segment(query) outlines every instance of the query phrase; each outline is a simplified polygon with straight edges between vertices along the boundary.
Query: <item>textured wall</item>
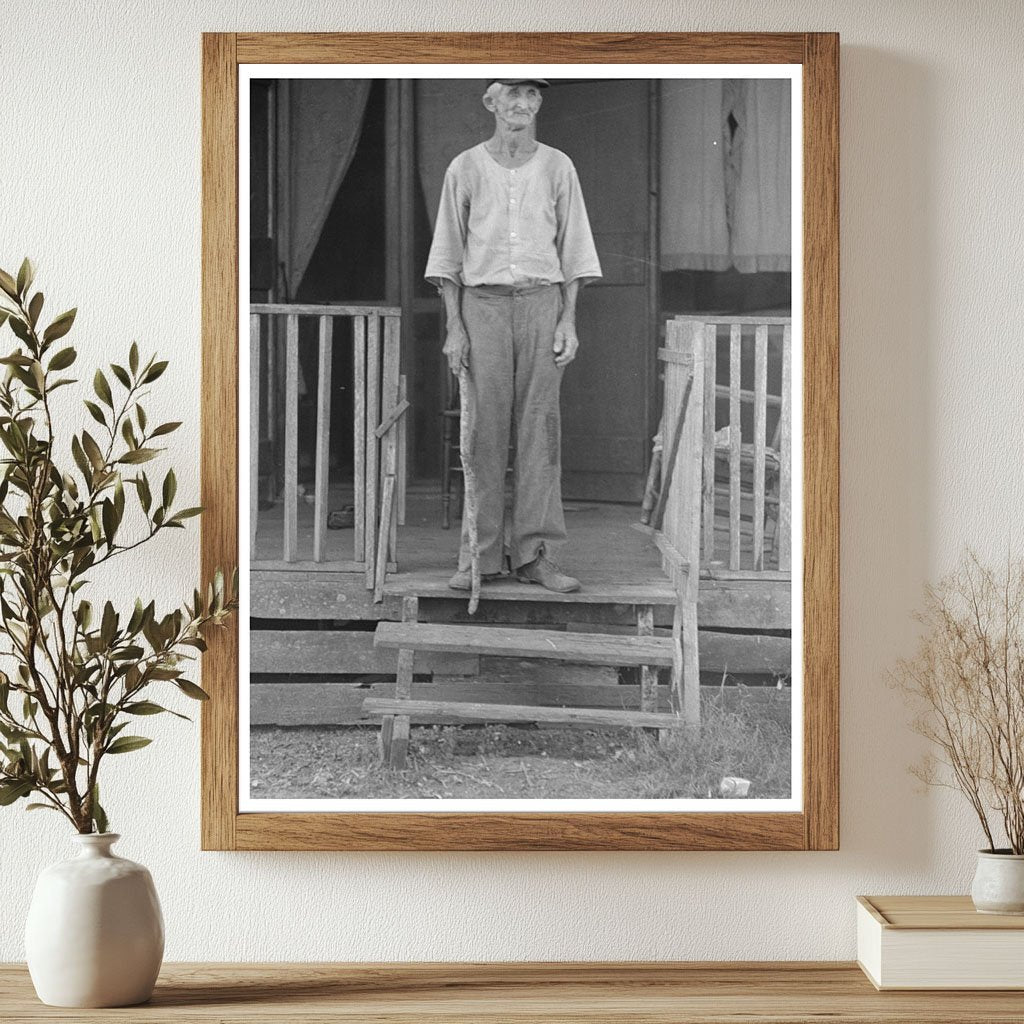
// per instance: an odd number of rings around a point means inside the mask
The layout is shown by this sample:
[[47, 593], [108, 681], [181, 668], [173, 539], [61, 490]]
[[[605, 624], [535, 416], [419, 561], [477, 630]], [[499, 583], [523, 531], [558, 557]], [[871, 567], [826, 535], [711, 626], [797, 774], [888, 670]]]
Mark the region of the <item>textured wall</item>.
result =
[[[924, 581], [945, 569], [968, 542], [993, 559], [1020, 543], [1024, 295], [1018, 285], [1024, 230], [1019, 62], [1024, 32], [1016, 1], [920, 0], [633, 2], [565, 0], [553, 18], [543, 0], [478, 4], [397, 0], [139, 3], [128, 0], [7, 0], [0, 42], [0, 266], [32, 253], [54, 305], [82, 307], [74, 335], [86, 364], [122, 353], [132, 337], [174, 358], [151, 412], [187, 421], [172, 445], [184, 497], [198, 491], [199, 265], [199, 33], [204, 30], [839, 30], [842, 35], [842, 851], [824, 854], [357, 855], [205, 854], [198, 852], [198, 732], [181, 722], [159, 720], [157, 744], [114, 765], [106, 800], [123, 841], [122, 852], [151, 866], [165, 905], [169, 959], [360, 959], [847, 958], [853, 954], [855, 893], [966, 891], [978, 838], [965, 810], [949, 794], [920, 793], [904, 769], [917, 747], [884, 674], [913, 638], [909, 615]], [[72, 845], [56, 817], [0, 811], [0, 961], [23, 956], [20, 933], [35, 872]], [[190, 590], [197, 566], [196, 529], [150, 551], [135, 578], [171, 602]], [[111, 588], [128, 597], [135, 581], [117, 578]]]

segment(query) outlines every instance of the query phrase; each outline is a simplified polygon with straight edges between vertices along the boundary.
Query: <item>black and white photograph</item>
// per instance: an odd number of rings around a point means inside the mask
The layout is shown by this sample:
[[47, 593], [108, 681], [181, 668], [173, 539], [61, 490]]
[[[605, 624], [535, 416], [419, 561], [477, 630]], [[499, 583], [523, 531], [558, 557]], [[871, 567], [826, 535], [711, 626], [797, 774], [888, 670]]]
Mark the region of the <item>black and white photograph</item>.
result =
[[802, 701], [802, 215], [800, 69], [791, 65], [481, 66], [252, 65], [240, 67], [239, 154], [239, 547], [241, 563], [239, 777], [240, 810], [800, 810]]

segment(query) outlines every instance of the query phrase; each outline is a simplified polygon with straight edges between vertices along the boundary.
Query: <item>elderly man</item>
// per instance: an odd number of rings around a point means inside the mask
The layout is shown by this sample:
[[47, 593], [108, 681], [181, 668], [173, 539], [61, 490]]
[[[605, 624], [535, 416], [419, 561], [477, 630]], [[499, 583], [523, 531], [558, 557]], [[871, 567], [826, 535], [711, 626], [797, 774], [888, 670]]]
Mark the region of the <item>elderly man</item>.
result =
[[[499, 578], [503, 567], [504, 484], [512, 423], [516, 441], [510, 559], [518, 580], [562, 593], [579, 590], [579, 581], [561, 571], [548, 557], [566, 538], [561, 496], [561, 446], [559, 389], [563, 371], [578, 353], [574, 310], [580, 285], [602, 275], [574, 165], [565, 154], [536, 140], [536, 119], [547, 82], [541, 79], [492, 80], [483, 96], [483, 106], [494, 115], [495, 129], [490, 139], [458, 155], [447, 168], [425, 277], [441, 289], [448, 321], [444, 351], [453, 374], [465, 365], [470, 384], [462, 406], [469, 411], [477, 492], [479, 557], [482, 580]], [[458, 568], [449, 585], [455, 590], [471, 589], [471, 556], [465, 515]]]

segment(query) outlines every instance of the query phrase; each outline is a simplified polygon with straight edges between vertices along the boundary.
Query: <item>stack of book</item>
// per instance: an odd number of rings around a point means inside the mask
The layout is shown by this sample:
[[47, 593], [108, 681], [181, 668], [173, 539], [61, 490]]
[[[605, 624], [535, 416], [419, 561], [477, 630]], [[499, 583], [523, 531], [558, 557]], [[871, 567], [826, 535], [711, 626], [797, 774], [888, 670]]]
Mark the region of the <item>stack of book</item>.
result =
[[979, 914], [968, 896], [870, 896], [858, 897], [857, 920], [858, 962], [875, 987], [881, 990], [896, 989], [1024, 989], [1024, 916]]

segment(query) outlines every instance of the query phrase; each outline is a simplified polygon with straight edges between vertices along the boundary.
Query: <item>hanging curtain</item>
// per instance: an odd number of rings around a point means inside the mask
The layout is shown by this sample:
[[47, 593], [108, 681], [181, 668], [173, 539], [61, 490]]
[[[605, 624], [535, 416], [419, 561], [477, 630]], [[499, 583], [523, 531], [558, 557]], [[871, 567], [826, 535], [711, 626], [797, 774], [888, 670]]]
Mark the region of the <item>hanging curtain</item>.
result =
[[417, 80], [416, 85], [416, 120], [418, 167], [426, 208], [432, 230], [435, 223], [445, 171], [451, 160], [461, 152], [487, 139], [493, 133], [493, 116], [483, 107], [482, 98], [487, 83], [485, 79], [469, 79]]
[[295, 295], [312, 256], [329, 212], [354, 155], [361, 132], [370, 85], [370, 80], [297, 79], [290, 83], [289, 115], [290, 119], [289, 146], [291, 225], [287, 272], [289, 296]]
[[725, 196], [725, 164], [728, 133], [723, 120], [723, 81], [707, 79], [670, 79], [663, 82], [661, 103], [660, 244], [663, 270], [727, 270], [730, 265], [729, 243]]
[[731, 111], [737, 125], [728, 162], [731, 253], [731, 263], [741, 272], [790, 271], [791, 265], [791, 149], [790, 81], [749, 79], [741, 82], [742, 87], [731, 93], [724, 112], [726, 119]]

